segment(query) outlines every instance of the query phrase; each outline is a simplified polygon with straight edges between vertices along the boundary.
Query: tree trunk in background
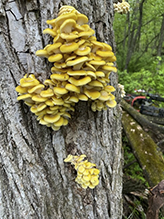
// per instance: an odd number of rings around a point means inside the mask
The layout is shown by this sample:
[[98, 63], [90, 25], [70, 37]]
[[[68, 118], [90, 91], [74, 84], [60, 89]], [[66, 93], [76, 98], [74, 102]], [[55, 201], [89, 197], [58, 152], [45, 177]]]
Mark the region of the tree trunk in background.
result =
[[[65, 4], [73, 6], [82, 13], [88, 16], [90, 25], [96, 32], [97, 40], [107, 42], [114, 48], [113, 31], [112, 27], [113, 17], [113, 4], [112, 0], [107, 1], [103, 0], [88, 0], [83, 1], [71, 0], [67, 1], [53, 0], [20, 0], [7, 2], [6, 0], [2, 0], [0, 4], [0, 23], [1, 27], [0, 44], [0, 55], [1, 59], [0, 66], [0, 218], [7, 219], [49, 219], [85, 219], [106, 219], [108, 218], [117, 219], [121, 218], [122, 210], [122, 165], [121, 142], [121, 112], [119, 106], [109, 110], [95, 113], [90, 110], [90, 104], [85, 102], [79, 102], [68, 125], [55, 132], [45, 126], [39, 125], [35, 116], [25, 104], [17, 101], [17, 93], [14, 88], [19, 84], [19, 80], [28, 72], [35, 73], [44, 80], [50, 76], [50, 64], [44, 59], [35, 56], [35, 52], [51, 42], [52, 38], [48, 35], [43, 36], [42, 31], [48, 27], [45, 20], [55, 18], [60, 7]], [[100, 170], [100, 184], [94, 189], [83, 189], [74, 181], [76, 174], [72, 166], [63, 162], [68, 154], [78, 155], [82, 154], [86, 154], [89, 161], [95, 163]], [[111, 82], [113, 86], [117, 87], [117, 78], [116, 74], [111, 74]]]

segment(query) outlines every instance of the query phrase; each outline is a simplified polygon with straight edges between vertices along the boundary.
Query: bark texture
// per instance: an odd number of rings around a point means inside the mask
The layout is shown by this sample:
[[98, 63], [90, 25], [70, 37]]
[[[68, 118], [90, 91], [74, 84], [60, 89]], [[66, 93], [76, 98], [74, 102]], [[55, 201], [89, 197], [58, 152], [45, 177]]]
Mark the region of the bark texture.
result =
[[[122, 165], [121, 142], [121, 112], [118, 106], [111, 110], [95, 113], [90, 110], [90, 104], [81, 102], [76, 106], [76, 110], [67, 126], [56, 132], [45, 126], [39, 125], [34, 114], [30, 112], [29, 107], [17, 101], [17, 94], [14, 88], [18, 85], [19, 81], [27, 72], [34, 73], [44, 80], [50, 76], [50, 65], [46, 60], [35, 56], [35, 52], [51, 42], [50, 36], [41, 34], [43, 30], [48, 27], [45, 20], [55, 18], [60, 7], [65, 4], [74, 6], [78, 10], [88, 16], [90, 25], [96, 32], [97, 40], [107, 42], [114, 48], [114, 43], [112, 26], [113, 12], [113, 4], [112, 0], [85, 0], [81, 1], [73, 0], [64, 1], [56, 0], [22, 0], [10, 1], [2, 0], [0, 4], [0, 118], [0, 218], [7, 219], [52, 219], [80, 219], [84, 218], [97, 219], [114, 219], [121, 218], [122, 210]], [[74, 155], [86, 154], [89, 161], [96, 163], [101, 172], [100, 177], [100, 183], [94, 190], [88, 189], [83, 189], [74, 181], [76, 174], [74, 170], [69, 164], [65, 164], [63, 160], [70, 153]], [[115, 74], [111, 74], [111, 82], [113, 86], [117, 86], [117, 78]]]

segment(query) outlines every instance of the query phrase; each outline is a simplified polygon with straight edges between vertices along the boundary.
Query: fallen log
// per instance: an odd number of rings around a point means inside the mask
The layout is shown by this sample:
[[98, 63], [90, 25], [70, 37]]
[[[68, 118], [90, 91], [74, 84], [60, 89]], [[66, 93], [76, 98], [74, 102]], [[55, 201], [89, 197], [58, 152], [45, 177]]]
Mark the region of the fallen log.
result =
[[[121, 105], [123, 109], [127, 112], [136, 120], [139, 125], [141, 125], [145, 132], [146, 131], [150, 135], [155, 142], [156, 143], [161, 142], [164, 138], [164, 126], [158, 125], [150, 121], [144, 116], [141, 114], [130, 105], [131, 104], [126, 103], [126, 101], [122, 99], [121, 101]], [[159, 146], [162, 148], [164, 145], [164, 144], [163, 144]]]
[[145, 177], [151, 187], [157, 184], [163, 179], [164, 179], [164, 161], [162, 155], [162, 153], [158, 151], [157, 146], [149, 134], [147, 134], [137, 122], [125, 111], [123, 112], [122, 121], [123, 127], [127, 137], [131, 145], [134, 154], [139, 163], [143, 170]]

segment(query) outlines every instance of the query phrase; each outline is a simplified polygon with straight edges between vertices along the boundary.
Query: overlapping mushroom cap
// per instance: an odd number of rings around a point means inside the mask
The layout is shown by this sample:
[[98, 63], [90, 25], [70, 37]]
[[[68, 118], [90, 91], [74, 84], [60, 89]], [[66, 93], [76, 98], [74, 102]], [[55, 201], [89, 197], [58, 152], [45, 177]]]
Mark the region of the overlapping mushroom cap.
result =
[[77, 172], [77, 176], [75, 180], [77, 183], [81, 185], [81, 187], [85, 189], [89, 187], [90, 188], [92, 189], [99, 184], [99, 179], [98, 179], [100, 171], [97, 169], [95, 164], [90, 162], [87, 161], [89, 160], [83, 160], [87, 157], [84, 154], [79, 156], [68, 155], [64, 162], [70, 162], [74, 165], [75, 169]]
[[24, 99], [26, 104], [31, 105], [31, 111], [37, 115], [40, 123], [51, 127], [55, 130], [58, 130], [62, 125], [66, 125], [68, 122], [67, 117], [70, 117], [69, 110], [74, 111], [74, 105], [79, 101], [91, 101], [91, 108], [93, 111], [107, 109], [107, 107], [115, 107], [116, 103], [114, 95], [111, 93], [115, 91], [114, 87], [108, 85], [109, 81], [109, 74], [112, 72], [116, 72], [117, 70], [113, 63], [116, 59], [111, 47], [107, 43], [98, 42], [95, 36], [93, 36], [94, 32], [87, 23], [88, 23], [88, 18], [84, 15], [79, 13], [76, 9], [71, 6], [63, 6], [60, 10], [57, 18], [46, 22], [53, 27], [52, 28], [48, 28], [43, 31], [44, 34], [50, 34], [53, 38], [53, 43], [48, 45], [44, 48], [36, 52], [37, 56], [48, 58], [48, 61], [53, 63], [54, 65], [51, 69], [52, 74], [51, 74], [50, 79], [46, 79], [43, 84], [38, 81], [32, 73], [29, 77], [26, 76], [20, 80], [20, 85], [16, 89], [19, 94], [18, 100]]

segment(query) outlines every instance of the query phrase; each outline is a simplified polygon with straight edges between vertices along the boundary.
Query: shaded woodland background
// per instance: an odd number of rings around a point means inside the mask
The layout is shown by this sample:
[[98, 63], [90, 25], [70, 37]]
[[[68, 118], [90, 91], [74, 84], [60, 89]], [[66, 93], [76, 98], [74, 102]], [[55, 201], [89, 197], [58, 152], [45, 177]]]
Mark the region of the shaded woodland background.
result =
[[[148, 92], [153, 94], [157, 94], [164, 97], [164, 30], [164, 2], [160, 0], [155, 1], [151, 0], [129, 0], [128, 3], [130, 4], [131, 8], [130, 12], [126, 15], [115, 13], [114, 18], [114, 25], [115, 39], [117, 47], [116, 49], [118, 73], [119, 77], [119, 83], [123, 84], [126, 92], [132, 94], [137, 94], [133, 91], [140, 89], [146, 91], [140, 95], [144, 95]], [[159, 124], [163, 124], [163, 120], [161, 118], [157, 119], [142, 115], [123, 100], [121, 102], [123, 110], [122, 125], [123, 123], [123, 133], [122, 137], [124, 152], [124, 187], [123, 191], [124, 201], [124, 213], [123, 218], [146, 218], [147, 204], [148, 195], [144, 192], [151, 187], [154, 186], [164, 179], [164, 166], [163, 160], [164, 146], [163, 142], [164, 136], [164, 126]], [[164, 107], [164, 102], [155, 102], [156, 106], [160, 107]], [[164, 218], [163, 210], [159, 214], [159, 218]], [[159, 120], [158, 123], [151, 123], [155, 120]]]

